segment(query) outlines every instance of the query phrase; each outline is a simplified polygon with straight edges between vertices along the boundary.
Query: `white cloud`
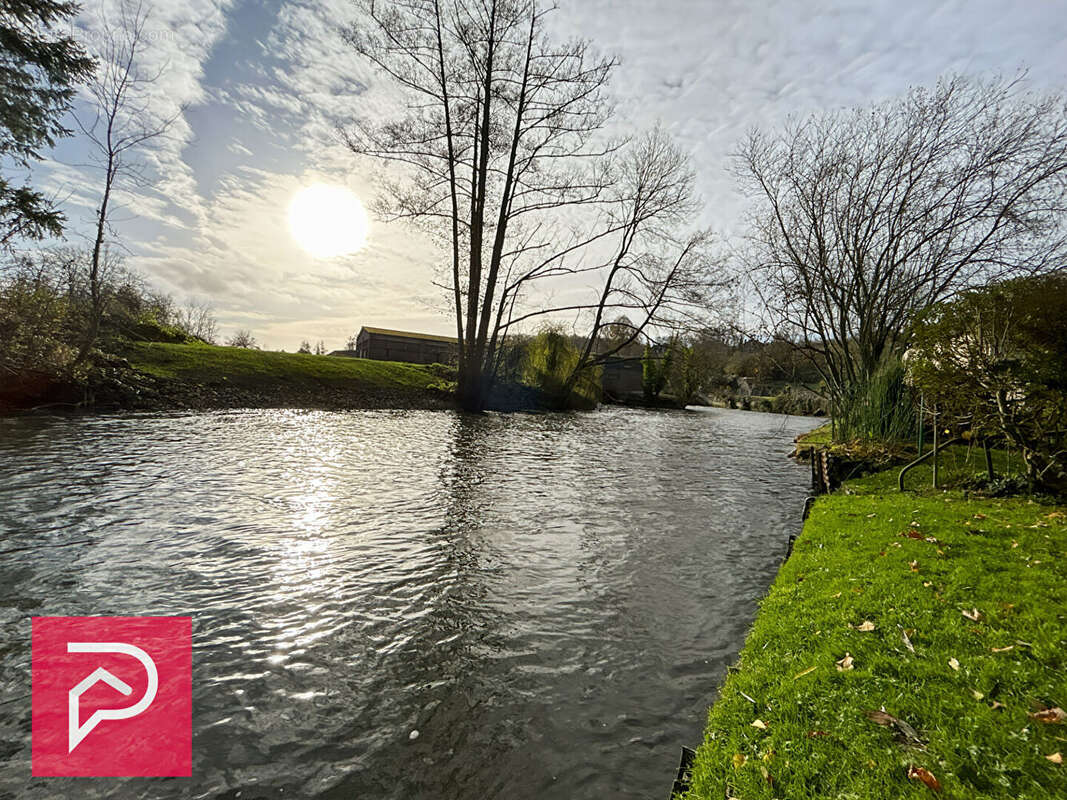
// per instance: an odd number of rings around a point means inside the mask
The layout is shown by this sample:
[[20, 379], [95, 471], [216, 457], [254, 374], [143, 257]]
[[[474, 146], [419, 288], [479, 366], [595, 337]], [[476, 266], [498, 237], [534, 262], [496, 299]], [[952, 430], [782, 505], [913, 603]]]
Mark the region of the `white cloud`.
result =
[[[178, 297], [212, 298], [225, 330], [249, 326], [267, 346], [293, 349], [304, 337], [336, 347], [361, 323], [449, 332], [452, 322], [434, 309], [445, 304], [442, 292], [432, 285], [436, 254], [424, 238], [405, 226], [374, 224], [366, 250], [346, 260], [314, 261], [290, 238], [284, 213], [295, 190], [315, 181], [347, 185], [367, 202], [373, 196], [372, 166], [358, 162], [339, 142], [335, 128], [360, 115], [383, 116], [392, 112], [394, 100], [369, 68], [357, 60], [338, 34], [352, 16], [349, 0], [301, 0], [267, 7], [221, 0], [159, 1], [153, 10], [145, 67], [164, 69], [152, 96], [152, 108], [163, 117], [181, 112], [169, 138], [148, 156], [154, 183], [122, 198], [125, 215], [139, 218], [123, 225], [137, 265]], [[707, 204], [706, 221], [721, 230], [734, 226], [741, 202], [727, 169], [730, 153], [748, 126], [778, 126], [788, 115], [872, 102], [952, 71], [1010, 73], [1028, 64], [1033, 84], [1063, 89], [1067, 82], [1067, 18], [1060, 3], [977, 0], [796, 2], [792, 0], [685, 0], [651, 3], [640, 0], [562, 0], [551, 25], [564, 37], [583, 36], [621, 59], [614, 86], [619, 102], [618, 129], [632, 134], [661, 120], [692, 154]], [[72, 222], [88, 217], [97, 200], [94, 183], [84, 171], [55, 162], [38, 179], [68, 201]], [[113, 16], [119, 0], [89, 0], [82, 11], [90, 37], [102, 8]], [[73, 142], [67, 163], [82, 161]]]

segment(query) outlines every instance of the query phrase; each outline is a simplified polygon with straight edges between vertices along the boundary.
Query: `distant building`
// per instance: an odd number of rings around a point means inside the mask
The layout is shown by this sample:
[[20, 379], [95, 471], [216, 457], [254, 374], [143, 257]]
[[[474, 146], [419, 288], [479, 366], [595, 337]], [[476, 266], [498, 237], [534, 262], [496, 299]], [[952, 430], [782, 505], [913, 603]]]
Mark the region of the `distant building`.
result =
[[423, 364], [436, 363], [448, 364], [457, 361], [457, 340], [453, 337], [363, 326], [356, 338], [356, 347], [354, 351], [335, 351], [330, 355], [351, 356], [362, 358]]
[[628, 394], [643, 393], [643, 369], [642, 360], [634, 358], [610, 357], [602, 366], [602, 388], [606, 396], [618, 398]]

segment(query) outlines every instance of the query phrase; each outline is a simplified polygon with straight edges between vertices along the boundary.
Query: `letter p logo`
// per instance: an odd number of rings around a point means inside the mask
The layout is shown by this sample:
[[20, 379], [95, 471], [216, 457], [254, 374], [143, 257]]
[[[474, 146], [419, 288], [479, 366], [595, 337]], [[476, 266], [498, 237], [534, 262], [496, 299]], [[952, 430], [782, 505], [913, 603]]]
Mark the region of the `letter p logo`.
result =
[[33, 774], [43, 776], [189, 776], [191, 772], [191, 618], [185, 617], [42, 617], [33, 619], [33, 728], [32, 751]]
[[151, 704], [158, 690], [158, 674], [154, 662], [141, 648], [125, 643], [81, 643], [72, 642], [67, 644], [67, 651], [71, 653], [120, 653], [132, 656], [141, 662], [148, 676], [147, 687], [141, 699], [131, 706], [117, 709], [100, 709], [93, 712], [85, 724], [79, 724], [79, 702], [81, 695], [101, 680], [128, 697], [133, 691], [131, 687], [104, 668], [100, 666], [68, 692], [68, 752], [72, 752], [77, 745], [104, 719], [118, 720], [131, 718], [145, 711]]

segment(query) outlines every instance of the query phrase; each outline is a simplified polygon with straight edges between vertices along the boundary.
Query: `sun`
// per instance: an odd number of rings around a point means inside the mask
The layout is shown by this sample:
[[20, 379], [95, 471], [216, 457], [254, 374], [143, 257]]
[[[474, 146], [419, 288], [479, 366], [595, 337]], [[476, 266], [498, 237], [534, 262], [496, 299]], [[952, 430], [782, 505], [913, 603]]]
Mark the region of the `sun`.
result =
[[357, 196], [347, 188], [319, 183], [306, 187], [297, 192], [290, 203], [288, 217], [291, 234], [302, 248], [316, 258], [327, 258], [349, 254], [360, 250], [365, 244], [368, 231], [367, 215]]

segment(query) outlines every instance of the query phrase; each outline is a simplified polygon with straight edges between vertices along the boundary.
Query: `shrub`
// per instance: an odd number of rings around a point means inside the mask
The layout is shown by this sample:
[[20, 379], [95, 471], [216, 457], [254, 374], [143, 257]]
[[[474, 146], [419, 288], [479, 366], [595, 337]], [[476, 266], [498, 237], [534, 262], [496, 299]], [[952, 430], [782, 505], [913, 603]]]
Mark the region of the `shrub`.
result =
[[935, 403], [941, 413], [968, 427], [979, 437], [997, 437], [1020, 449], [1031, 484], [1055, 491], [1067, 491], [1067, 274], [1061, 273], [1003, 282], [967, 292], [954, 301], [930, 308], [918, 321], [908, 357], [909, 374], [917, 387], [923, 391], [928, 403]]
[[[13, 372], [33, 371], [59, 377], [70, 377], [80, 350], [87, 340], [92, 316], [92, 302], [88, 288], [86, 253], [72, 248], [51, 248], [20, 254], [4, 265], [0, 278], [0, 362]], [[214, 335], [214, 319], [206, 306], [190, 306], [188, 310], [176, 310], [170, 297], [150, 289], [142, 277], [110, 258], [101, 277], [101, 316], [96, 346], [103, 350], [117, 351], [119, 342], [127, 339], [176, 343], [186, 343]]]
[[674, 346], [668, 352], [676, 352], [676, 357], [665, 359], [672, 362], [668, 378], [668, 384], [672, 393], [681, 405], [687, 405], [696, 400], [705, 387], [706, 371], [699, 352], [692, 346]]
[[675, 346], [673, 338], [662, 353], [656, 353], [650, 347], [646, 346], [642, 360], [642, 388], [646, 400], [653, 400], [657, 398], [666, 386], [671, 372]]
[[580, 353], [567, 334], [559, 327], [546, 327], [528, 342], [525, 348], [521, 371], [523, 382], [539, 390], [550, 403], [562, 408], [594, 408], [599, 401], [601, 384], [599, 368], [589, 368], [574, 372], [580, 358]]

